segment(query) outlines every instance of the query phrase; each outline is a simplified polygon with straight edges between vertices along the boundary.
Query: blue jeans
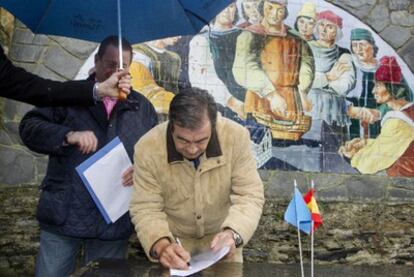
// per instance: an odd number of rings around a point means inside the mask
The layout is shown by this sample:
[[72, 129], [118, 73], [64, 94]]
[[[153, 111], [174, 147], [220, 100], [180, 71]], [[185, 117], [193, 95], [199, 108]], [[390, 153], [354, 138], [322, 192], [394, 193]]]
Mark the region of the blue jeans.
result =
[[96, 239], [80, 239], [61, 235], [41, 230], [40, 235], [40, 247], [36, 262], [36, 277], [65, 277], [70, 275], [75, 269], [77, 258], [83, 244], [84, 254], [81, 263], [84, 265], [91, 261], [100, 258], [126, 258], [128, 243], [128, 239], [123, 240], [107, 241]]

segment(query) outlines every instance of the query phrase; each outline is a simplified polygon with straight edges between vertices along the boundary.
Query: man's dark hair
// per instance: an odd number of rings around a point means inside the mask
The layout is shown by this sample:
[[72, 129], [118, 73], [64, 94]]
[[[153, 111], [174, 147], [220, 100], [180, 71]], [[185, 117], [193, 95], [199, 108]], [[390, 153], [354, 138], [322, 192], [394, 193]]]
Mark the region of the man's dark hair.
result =
[[213, 97], [205, 90], [192, 87], [185, 87], [174, 97], [170, 105], [169, 114], [169, 120], [172, 126], [176, 125], [186, 129], [195, 130], [200, 128], [205, 116], [207, 115], [210, 121], [212, 127], [214, 129], [217, 118], [217, 107]]
[[[99, 58], [102, 58], [106, 51], [107, 47], [111, 45], [117, 48], [119, 48], [119, 40], [118, 36], [113, 35], [107, 37], [101, 42], [99, 47], [98, 49], [97, 56], [99, 56]], [[126, 39], [122, 38], [122, 49], [123, 51], [127, 51], [129, 52], [131, 56], [131, 61], [132, 59], [133, 54], [132, 51], [132, 47], [131, 45]]]
[[[375, 42], [369, 41], [367, 39], [368, 43], [370, 43], [372, 45], [373, 49], [373, 57], [375, 58], [377, 55], [379, 49], [376, 45]], [[352, 43], [354, 41], [358, 41], [356, 40], [351, 40], [350, 43], [350, 50], [352, 54], [355, 54], [353, 50]]]
[[[235, 25], [239, 20], [238, 9], [236, 5], [236, 9], [234, 17], [232, 24]], [[217, 16], [210, 21], [212, 22], [210, 23], [215, 24], [216, 18]]]
[[[258, 8], [259, 12], [262, 17], [264, 17], [264, 2], [273, 3], [266, 0], [264, 0], [260, 2]], [[279, 4], [284, 7], [285, 13], [283, 20], [287, 18], [289, 14], [288, 9], [286, 5], [283, 5]]]
[[300, 31], [298, 29], [298, 22], [300, 18], [304, 18], [314, 20], [316, 22], [313, 18], [308, 16], [303, 16], [304, 15], [300, 16], [297, 16], [296, 20], [295, 21], [294, 28], [296, 31]]

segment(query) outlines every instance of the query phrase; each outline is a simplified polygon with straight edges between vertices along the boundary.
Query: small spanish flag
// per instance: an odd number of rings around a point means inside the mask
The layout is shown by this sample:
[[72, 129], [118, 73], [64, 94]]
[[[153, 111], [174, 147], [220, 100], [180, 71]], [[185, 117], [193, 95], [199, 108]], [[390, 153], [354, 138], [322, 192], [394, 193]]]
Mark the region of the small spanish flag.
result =
[[323, 222], [318, 206], [316, 200], [314, 196], [314, 190], [313, 188], [309, 190], [304, 197], [304, 200], [307, 206], [311, 213], [314, 224], [313, 231], [315, 231]]

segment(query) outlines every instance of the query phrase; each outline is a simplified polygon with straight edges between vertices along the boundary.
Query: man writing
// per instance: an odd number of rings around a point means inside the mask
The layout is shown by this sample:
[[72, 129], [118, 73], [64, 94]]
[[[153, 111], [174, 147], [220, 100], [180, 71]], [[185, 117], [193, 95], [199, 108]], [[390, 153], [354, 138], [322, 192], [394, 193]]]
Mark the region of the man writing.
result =
[[0, 96], [27, 103], [39, 106], [83, 105], [93, 105], [95, 101], [100, 100], [105, 96], [113, 97], [114, 98], [118, 97], [118, 89], [122, 90], [124, 93], [129, 94], [131, 86], [128, 71], [116, 72], [109, 78], [101, 83], [90, 81], [76, 81], [60, 82], [44, 79], [27, 72], [23, 68], [15, 67], [8, 59], [4, 53], [3, 49], [0, 45]]
[[[208, 92], [194, 88], [189, 88], [180, 91], [171, 102], [168, 122], [159, 125], [146, 134], [135, 146], [134, 189], [130, 205], [130, 213], [140, 241], [151, 261], [158, 261], [167, 268], [186, 269], [192, 254], [210, 249], [218, 250], [225, 245], [231, 247], [225, 261], [242, 262], [242, 246], [248, 242], [256, 228], [261, 214], [264, 201], [263, 188], [250, 147], [250, 137], [247, 129], [230, 120], [217, 115], [217, 109], [213, 98]], [[182, 245], [175, 242], [178, 237]]]

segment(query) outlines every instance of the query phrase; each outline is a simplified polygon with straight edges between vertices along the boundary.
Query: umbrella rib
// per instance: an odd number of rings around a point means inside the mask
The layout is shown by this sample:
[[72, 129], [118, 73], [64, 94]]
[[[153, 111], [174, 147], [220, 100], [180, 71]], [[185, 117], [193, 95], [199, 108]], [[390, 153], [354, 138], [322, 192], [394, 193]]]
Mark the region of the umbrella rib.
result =
[[[181, 2], [182, 1], [178, 1], [178, 2], [181, 6], [182, 8], [185, 12], [190, 14], [194, 16], [202, 22], [209, 26], [209, 22], [194, 12], [185, 8]], [[190, 20], [188, 20], [193, 27], [194, 30], [197, 30], [196, 26], [194, 26], [193, 22]]]
[[48, 14], [50, 9], [52, 5], [52, 2], [55, 0], [49, 0], [49, 3], [42, 16], [40, 20], [39, 21], [38, 25], [37, 25], [35, 30], [32, 31], [35, 33], [39, 33], [38, 30], [44, 19], [47, 15]]

